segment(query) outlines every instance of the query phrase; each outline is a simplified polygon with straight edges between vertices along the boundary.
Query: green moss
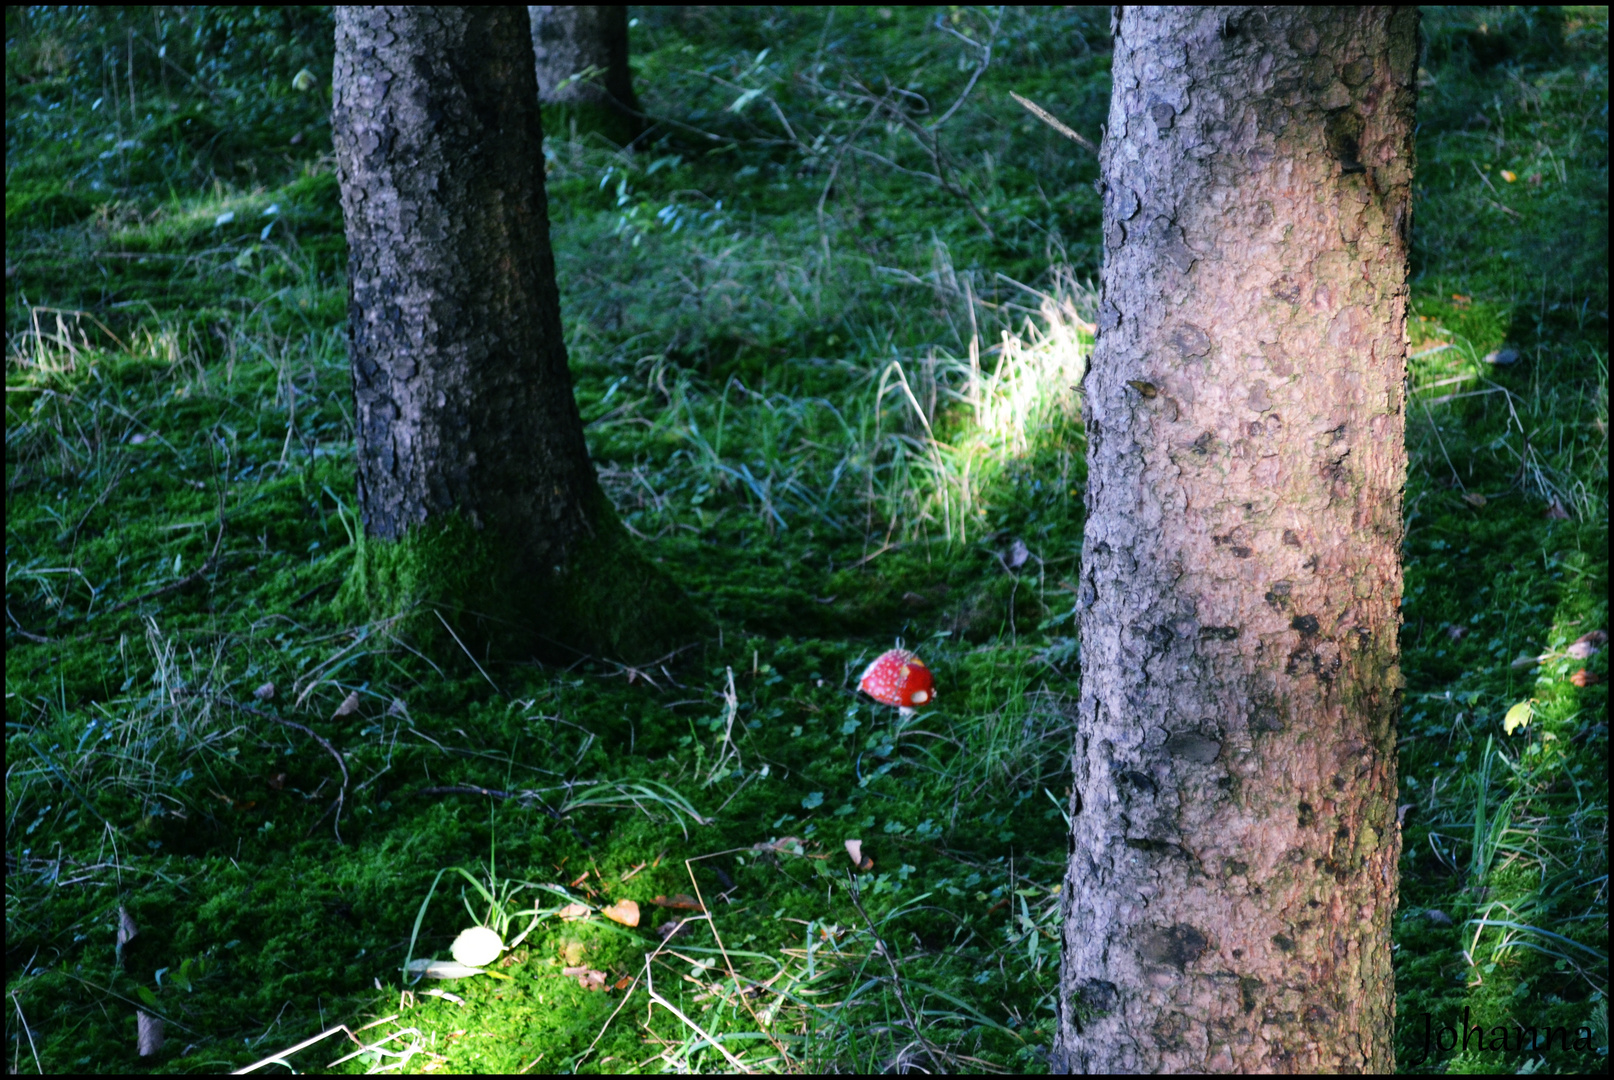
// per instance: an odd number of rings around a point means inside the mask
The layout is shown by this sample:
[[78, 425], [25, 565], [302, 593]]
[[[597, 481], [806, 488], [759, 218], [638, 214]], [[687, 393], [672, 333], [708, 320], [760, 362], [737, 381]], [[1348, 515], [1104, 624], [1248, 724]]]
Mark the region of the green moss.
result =
[[350, 621], [387, 621], [393, 632], [406, 634], [427, 654], [448, 661], [468, 649], [474, 656], [518, 659], [534, 655], [569, 662], [583, 655], [601, 655], [628, 661], [644, 661], [663, 655], [704, 632], [708, 623], [664, 570], [639, 551], [601, 492], [593, 493], [593, 535], [575, 545], [562, 571], [540, 577], [524, 571], [514, 546], [493, 527], [477, 530], [456, 513], [420, 524], [398, 541], [358, 540], [353, 565], [333, 604], [338, 616]]

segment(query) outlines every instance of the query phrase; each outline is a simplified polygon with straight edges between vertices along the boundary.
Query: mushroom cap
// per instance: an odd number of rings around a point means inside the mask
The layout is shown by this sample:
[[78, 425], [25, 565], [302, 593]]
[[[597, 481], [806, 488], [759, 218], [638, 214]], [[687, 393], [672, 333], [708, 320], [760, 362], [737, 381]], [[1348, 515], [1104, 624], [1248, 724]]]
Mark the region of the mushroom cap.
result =
[[456, 961], [469, 966], [478, 967], [487, 965], [498, 959], [504, 948], [504, 942], [494, 930], [480, 925], [463, 930], [451, 945], [451, 953]]
[[929, 669], [913, 652], [903, 649], [892, 649], [882, 654], [869, 664], [860, 678], [859, 690], [877, 702], [901, 708], [911, 708], [932, 703], [936, 696], [933, 677]]

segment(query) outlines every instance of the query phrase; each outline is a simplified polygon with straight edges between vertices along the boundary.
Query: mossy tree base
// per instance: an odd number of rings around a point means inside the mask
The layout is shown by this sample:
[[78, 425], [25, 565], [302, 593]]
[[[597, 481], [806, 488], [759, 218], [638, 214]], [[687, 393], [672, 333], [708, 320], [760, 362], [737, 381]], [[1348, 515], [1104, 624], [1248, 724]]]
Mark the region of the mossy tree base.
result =
[[638, 663], [663, 655], [703, 635], [709, 623], [665, 572], [638, 551], [608, 505], [595, 514], [595, 535], [575, 545], [566, 565], [539, 571], [527, 570], [514, 547], [491, 528], [477, 529], [456, 513], [416, 527], [398, 541], [360, 540], [352, 568], [333, 604], [341, 617], [351, 621], [389, 621], [392, 632], [402, 635], [433, 659], [451, 662], [468, 651], [477, 659], [539, 659], [567, 664], [587, 654]]

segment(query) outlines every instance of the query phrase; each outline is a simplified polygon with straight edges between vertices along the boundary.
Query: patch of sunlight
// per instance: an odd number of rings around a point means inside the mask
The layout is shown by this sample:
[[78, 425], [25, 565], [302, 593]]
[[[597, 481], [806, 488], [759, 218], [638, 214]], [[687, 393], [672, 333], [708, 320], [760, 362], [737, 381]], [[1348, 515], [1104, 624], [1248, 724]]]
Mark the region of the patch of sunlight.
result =
[[[887, 515], [909, 534], [924, 534], [937, 525], [949, 542], [968, 543], [972, 525], [987, 515], [981, 497], [1014, 459], [1023, 459], [1075, 432], [1080, 422], [1079, 390], [1096, 328], [1079, 313], [1097, 306], [1093, 288], [1078, 284], [1067, 267], [1054, 268], [1050, 294], [1011, 282], [1021, 294], [1036, 302], [1035, 309], [1013, 301], [989, 305], [978, 298], [971, 281], [951, 291], [968, 305], [971, 334], [966, 357], [929, 354], [921, 360], [893, 358], [882, 371], [876, 389], [877, 405], [896, 414], [905, 429], [882, 436], [877, 429], [872, 456], [890, 457], [891, 471], [886, 488]], [[999, 343], [982, 350], [982, 330], [997, 330]], [[948, 265], [946, 277], [958, 282]]]

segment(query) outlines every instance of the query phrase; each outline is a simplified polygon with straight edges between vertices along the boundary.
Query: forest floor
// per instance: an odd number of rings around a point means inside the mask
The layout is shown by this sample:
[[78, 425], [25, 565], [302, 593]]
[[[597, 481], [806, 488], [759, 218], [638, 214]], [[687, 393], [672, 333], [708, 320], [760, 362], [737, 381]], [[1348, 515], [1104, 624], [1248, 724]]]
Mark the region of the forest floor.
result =
[[[1043, 1071], [1051, 1035], [1076, 665], [1072, 585], [1080, 559], [1083, 441], [1076, 399], [1100, 250], [1095, 157], [1014, 104], [1016, 90], [1096, 142], [1108, 108], [1108, 9], [634, 9], [635, 80], [654, 129], [625, 151], [551, 114], [545, 164], [568, 343], [592, 455], [623, 520], [722, 628], [712, 640], [633, 666], [582, 656], [568, 669], [419, 655], [386, 624], [344, 625], [328, 607], [352, 560], [356, 524], [342, 232], [328, 121], [332, 29], [323, 9], [7, 9], [7, 1020], [11, 1071], [221, 1071], [267, 1059], [324, 1071]], [[1469, 9], [1426, 13], [1415, 224], [1401, 778], [1405, 857], [1396, 931], [1400, 1062], [1405, 1071], [1595, 1071], [1607, 1066], [1607, 279], [1607, 17], [1605, 8]], [[936, 671], [937, 704], [908, 721], [855, 696], [861, 666], [901, 641]], [[519, 942], [485, 975], [438, 980], [405, 974], [480, 922]], [[1501, 1042], [1501, 1025], [1564, 1026], [1572, 1044]], [[1442, 1035], [1468, 1019], [1486, 1038]]]

